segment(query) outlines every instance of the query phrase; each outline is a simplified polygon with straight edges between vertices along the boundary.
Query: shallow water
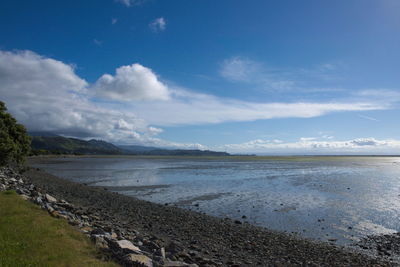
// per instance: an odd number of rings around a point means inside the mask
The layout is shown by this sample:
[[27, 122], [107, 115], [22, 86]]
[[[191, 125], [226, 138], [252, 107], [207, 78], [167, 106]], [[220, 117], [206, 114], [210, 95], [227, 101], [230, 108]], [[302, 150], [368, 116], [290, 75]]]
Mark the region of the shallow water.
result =
[[75, 158], [55, 159], [48, 162], [34, 165], [58, 176], [95, 186], [104, 186], [123, 194], [158, 203], [166, 203], [189, 209], [201, 211], [211, 215], [241, 220], [256, 225], [287, 232], [293, 232], [305, 237], [327, 241], [337, 239], [336, 244], [348, 245], [367, 235], [397, 232], [400, 228], [400, 157], [312, 157], [243, 159], [223, 158], [219, 159], [185, 158], [146, 158], [124, 157], [88, 158]]

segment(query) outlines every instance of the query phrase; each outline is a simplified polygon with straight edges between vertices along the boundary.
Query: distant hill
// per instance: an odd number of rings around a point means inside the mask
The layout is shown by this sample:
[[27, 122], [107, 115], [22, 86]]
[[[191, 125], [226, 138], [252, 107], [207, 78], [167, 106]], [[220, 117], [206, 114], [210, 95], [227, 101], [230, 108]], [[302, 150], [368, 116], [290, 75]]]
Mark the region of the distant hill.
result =
[[32, 136], [32, 141], [31, 145], [34, 153], [41, 154], [51, 153], [60, 154], [95, 154], [99, 155], [104, 154], [111, 155], [122, 154], [123, 152], [121, 149], [114, 145], [100, 140], [94, 140], [94, 139], [87, 141], [74, 138], [69, 138], [58, 136]]
[[161, 148], [145, 146], [135, 145], [119, 145], [117, 146], [123, 150], [128, 153], [131, 152], [137, 153], [140, 152], [146, 152], [159, 149]]
[[31, 133], [32, 140], [31, 147], [32, 145], [33, 154], [74, 154], [97, 155], [159, 155], [166, 156], [170, 155], [177, 156], [226, 156], [231, 155], [225, 152], [218, 152], [206, 150], [187, 150], [179, 149], [175, 150], [135, 145], [123, 145], [119, 146], [100, 140], [93, 139], [88, 141], [74, 138], [68, 138], [51, 134], [45, 135], [41, 133]]
[[156, 150], [145, 151], [139, 152], [138, 155], [151, 155], [180, 156], [228, 156], [231, 154], [224, 152], [219, 152], [207, 150], [187, 150], [179, 149], [175, 150], [161, 149], [154, 149]]

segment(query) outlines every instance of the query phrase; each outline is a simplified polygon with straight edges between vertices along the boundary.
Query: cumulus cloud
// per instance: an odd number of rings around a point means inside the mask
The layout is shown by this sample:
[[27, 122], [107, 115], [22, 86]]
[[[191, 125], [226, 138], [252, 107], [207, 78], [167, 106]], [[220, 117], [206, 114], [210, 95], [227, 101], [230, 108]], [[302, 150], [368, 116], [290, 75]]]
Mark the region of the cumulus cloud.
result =
[[164, 18], [162, 17], [158, 18], [157, 18], [150, 23], [149, 25], [150, 29], [151, 29], [156, 32], [163, 31], [166, 29], [166, 22]]
[[97, 96], [110, 99], [121, 101], [144, 100], [165, 100], [169, 99], [169, 94], [167, 86], [162, 83], [152, 71], [152, 70], [139, 64], [133, 64], [129, 66], [123, 66], [117, 69], [115, 75], [105, 74], [99, 78], [93, 87]]
[[88, 83], [75, 74], [73, 66], [56, 60], [41, 56], [29, 51], [8, 52], [0, 51], [0, 92], [1, 100], [5, 102], [10, 112], [31, 131], [46, 131], [76, 137], [92, 137], [110, 140], [121, 139], [135, 141], [134, 131], [144, 134], [155, 131], [142, 119], [138, 118], [135, 114], [99, 106], [91, 102], [86, 95]]
[[[101, 138], [115, 143], [152, 145], [157, 146], [183, 148], [207, 148], [200, 144], [170, 142], [157, 137], [163, 132], [162, 126], [218, 123], [230, 121], [248, 121], [277, 118], [310, 118], [334, 112], [376, 110], [389, 108], [384, 101], [374, 102], [375, 96], [370, 99], [365, 97], [364, 101], [349, 101], [320, 103], [316, 102], [270, 103], [252, 102], [223, 98], [207, 94], [194, 93], [186, 89], [164, 84], [151, 69], [138, 64], [117, 68], [115, 75], [103, 74], [92, 86], [75, 73], [74, 66], [28, 51], [0, 52], [0, 100], [4, 101], [13, 115], [31, 131], [47, 131], [68, 136], [87, 138]], [[262, 149], [270, 147], [275, 148], [315, 147], [322, 148], [343, 145], [339, 142], [303, 139], [294, 145], [277, 140], [266, 142], [262, 139], [252, 143], [237, 145], [229, 145], [223, 149], [233, 150], [254, 147]], [[346, 141], [347, 147], [379, 147], [384, 145], [381, 141], [369, 139], [365, 140]], [[385, 141], [391, 144], [395, 141]]]
[[283, 142], [277, 143], [272, 140], [255, 140], [239, 144], [230, 144], [219, 147], [219, 149], [223, 149], [235, 153], [248, 153], [271, 154], [349, 154], [370, 154], [371, 151], [378, 154], [383, 153], [381, 154], [393, 153], [400, 148], [400, 140], [378, 140], [374, 138], [361, 138], [343, 141], [327, 141], [315, 140], [315, 138], [301, 138], [296, 142]]

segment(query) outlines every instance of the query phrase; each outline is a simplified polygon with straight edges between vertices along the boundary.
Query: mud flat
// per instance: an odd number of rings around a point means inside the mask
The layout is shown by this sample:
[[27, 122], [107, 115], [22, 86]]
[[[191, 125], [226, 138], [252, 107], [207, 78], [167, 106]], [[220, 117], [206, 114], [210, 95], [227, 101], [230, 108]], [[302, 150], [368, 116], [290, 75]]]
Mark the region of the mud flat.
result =
[[[112, 229], [116, 232], [119, 239], [125, 239], [146, 252], [149, 257], [153, 259], [154, 266], [189, 266], [194, 263], [200, 266], [292, 266], [296, 265], [319, 266], [390, 266], [395, 264], [380, 258], [368, 256], [359, 252], [326, 243], [317, 242], [278, 232], [228, 219], [222, 219], [166, 205], [156, 204], [108, 191], [106, 188], [92, 187], [65, 180], [34, 168], [30, 168], [22, 174], [26, 182], [32, 184], [58, 199], [65, 200], [81, 210], [90, 221], [90, 224], [101, 229]], [[183, 262], [188, 265], [168, 265], [168, 262]]]

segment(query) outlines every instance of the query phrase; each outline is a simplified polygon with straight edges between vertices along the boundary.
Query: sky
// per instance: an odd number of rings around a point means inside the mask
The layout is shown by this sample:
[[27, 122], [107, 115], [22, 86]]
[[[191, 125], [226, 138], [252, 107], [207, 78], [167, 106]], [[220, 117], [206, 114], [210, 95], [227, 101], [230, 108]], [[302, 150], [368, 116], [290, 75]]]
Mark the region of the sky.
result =
[[95, 0], [77, 1], [24, 0], [20, 1], [3, 0], [0, 4], [0, 100], [5, 102], [10, 112], [31, 131], [49, 132], [69, 137], [102, 139], [117, 144], [130, 144], [174, 148], [192, 148], [216, 150], [239, 154], [400, 154], [400, 15], [400, 0], [340, 0], [332, 1], [310, 0], [297, 1], [289, 0]]

